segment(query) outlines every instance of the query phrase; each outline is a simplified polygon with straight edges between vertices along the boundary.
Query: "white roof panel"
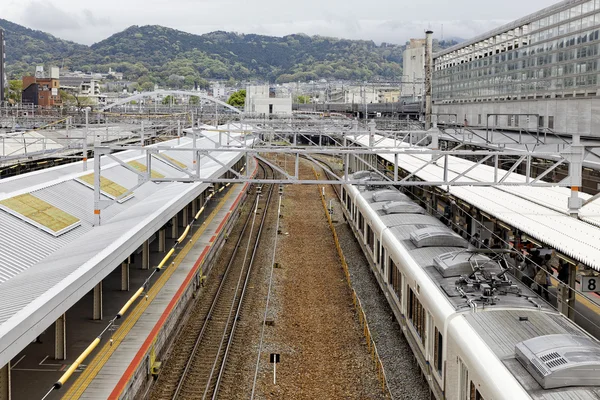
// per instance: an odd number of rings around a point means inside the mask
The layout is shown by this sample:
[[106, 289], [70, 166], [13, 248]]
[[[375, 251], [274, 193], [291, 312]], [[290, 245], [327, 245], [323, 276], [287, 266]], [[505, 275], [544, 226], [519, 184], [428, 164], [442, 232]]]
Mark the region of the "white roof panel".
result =
[[[65, 312], [186, 205], [208, 187], [207, 183], [146, 182], [134, 191], [134, 198], [122, 204], [114, 203], [102, 210], [102, 226], [93, 227], [93, 190], [75, 181], [76, 177], [93, 172], [93, 160], [89, 160], [87, 172], [82, 170], [82, 163], [74, 163], [0, 180], [0, 199], [24, 193], [33, 193], [41, 199], [81, 219], [81, 226], [58, 237], [49, 234], [6, 212], [0, 211], [0, 313], [0, 366], [4, 364]], [[113, 160], [105, 160], [102, 175], [128, 188], [137, 185], [137, 175]], [[201, 167], [203, 176], [220, 176], [227, 169], [212, 160], [204, 159]], [[133, 159], [145, 163], [144, 155], [132, 150], [113, 154], [124, 162]], [[213, 155], [222, 163], [230, 166], [240, 157], [240, 153], [224, 152]], [[182, 176], [183, 173], [154, 159], [153, 169], [160, 165], [160, 172], [169, 176]], [[193, 141], [189, 138], [162, 142], [160, 146], [189, 147]], [[209, 149], [214, 148], [214, 143], [207, 138], [197, 138], [197, 146]], [[174, 157], [181, 160], [186, 152], [171, 151]]]

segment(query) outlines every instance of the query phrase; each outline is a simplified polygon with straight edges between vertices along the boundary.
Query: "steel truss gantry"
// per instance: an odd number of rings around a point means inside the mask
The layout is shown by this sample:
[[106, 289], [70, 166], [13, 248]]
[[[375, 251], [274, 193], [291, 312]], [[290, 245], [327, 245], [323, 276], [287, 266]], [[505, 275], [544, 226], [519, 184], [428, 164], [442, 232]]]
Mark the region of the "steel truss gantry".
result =
[[[102, 171], [100, 157], [105, 156], [138, 175], [138, 184], [122, 197], [126, 197], [145, 182], [172, 182], [237, 183], [254, 182], [260, 184], [332, 184], [330, 179], [303, 179], [299, 173], [300, 158], [313, 159], [316, 154], [339, 157], [343, 162], [344, 175], [340, 176], [324, 167], [337, 184], [367, 185], [366, 180], [353, 178], [351, 173], [360, 170], [369, 170], [374, 172], [368, 181], [369, 186], [492, 186], [569, 187], [573, 189], [568, 208], [575, 214], [583, 204], [577, 193], [582, 184], [582, 165], [585, 149], [576, 137], [570, 147], [559, 153], [481, 150], [471, 151], [457, 149], [443, 151], [438, 149], [438, 131], [431, 131], [425, 134], [412, 146], [400, 146], [401, 142], [412, 141], [413, 132], [398, 133], [376, 132], [372, 123], [367, 132], [359, 132], [355, 122], [351, 130], [334, 126], [327, 130], [274, 129], [251, 133], [245, 129], [218, 130], [218, 139], [204, 137], [214, 142], [214, 148], [201, 148], [196, 146], [196, 133], [194, 133], [192, 147], [97, 145], [94, 150], [95, 202], [96, 223], [100, 225], [100, 211], [113, 201], [101, 200], [100, 181]], [[220, 153], [236, 153], [248, 160], [253, 157], [273, 167], [276, 173], [274, 178], [253, 179], [246, 168], [244, 175], [234, 170], [218, 158]], [[142, 172], [113, 156], [113, 151], [136, 150], [145, 154], [146, 170]], [[160, 154], [165, 151], [193, 153], [194, 170], [184, 169]], [[185, 176], [151, 177], [152, 165], [158, 159]], [[232, 177], [212, 177], [204, 173], [202, 166], [209, 162], [214, 162], [228, 171]], [[466, 175], [474, 169], [490, 162], [494, 172], [490, 179], [474, 179]], [[547, 182], [542, 180], [561, 165], [569, 165], [569, 175], [560, 182]], [[417, 174], [432, 166], [442, 169], [441, 180], [425, 181], [417, 178]], [[413, 156], [420, 165], [411, 172], [404, 172], [398, 162], [400, 156]], [[542, 173], [536, 176], [532, 174], [534, 158], [546, 158], [551, 160]], [[377, 156], [387, 156], [394, 161], [387, 171], [378, 170]], [[525, 179], [515, 179], [511, 174], [524, 164], [525, 168]], [[466, 167], [451, 157], [472, 159], [473, 163]], [[394, 146], [379, 146], [382, 141], [394, 137]], [[300, 145], [298, 138], [305, 138], [309, 145]], [[422, 142], [430, 142], [429, 147], [418, 147]], [[325, 138], [330, 145], [321, 145]]]

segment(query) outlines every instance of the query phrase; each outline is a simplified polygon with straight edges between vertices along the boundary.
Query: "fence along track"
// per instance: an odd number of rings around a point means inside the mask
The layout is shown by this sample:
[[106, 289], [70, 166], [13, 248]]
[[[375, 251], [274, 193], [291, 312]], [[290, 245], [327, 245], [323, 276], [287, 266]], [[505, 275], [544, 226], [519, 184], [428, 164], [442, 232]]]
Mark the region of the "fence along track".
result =
[[[378, 378], [381, 384], [382, 391], [391, 399], [394, 398], [389, 388], [387, 381], [387, 377], [376, 346], [371, 334], [367, 319], [359, 297], [353, 288], [348, 266], [339, 241], [335, 227], [332, 220], [331, 215], [327, 206], [325, 196], [320, 189], [319, 194], [337, 250], [347, 283], [352, 293], [353, 303], [358, 314], [360, 324], [363, 328], [363, 332], [373, 361], [376, 369]], [[313, 172], [317, 180], [320, 176], [313, 167]], [[328, 164], [321, 160], [316, 160], [325, 164], [329, 168]], [[338, 191], [334, 189], [335, 193], [339, 197]]]
[[[246, 220], [218, 287], [209, 288], [206, 298], [213, 301], [197, 302], [187, 322], [174, 342], [173, 351], [165, 364], [151, 395], [151, 399], [177, 399], [216, 398], [215, 388], [221, 377], [235, 327], [250, 270], [252, 265], [246, 261], [251, 242], [255, 219], [260, 199], [260, 194], [253, 203], [253, 207]], [[252, 261], [260, 238], [260, 233], [269, 204], [273, 186], [271, 185], [263, 210], [262, 220], [259, 227], [259, 234], [255, 237]], [[249, 245], [241, 261], [239, 251], [245, 238]], [[263, 174], [268, 175], [264, 166], [260, 165]], [[250, 225], [250, 232], [246, 233]], [[233, 318], [233, 311], [237, 312]]]

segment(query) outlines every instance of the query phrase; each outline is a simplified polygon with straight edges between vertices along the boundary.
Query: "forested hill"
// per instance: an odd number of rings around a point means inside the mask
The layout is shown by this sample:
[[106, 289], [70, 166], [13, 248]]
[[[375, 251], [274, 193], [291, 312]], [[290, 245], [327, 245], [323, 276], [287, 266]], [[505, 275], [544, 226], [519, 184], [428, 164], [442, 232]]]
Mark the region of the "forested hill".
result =
[[[124, 73], [127, 79], [145, 83], [164, 83], [184, 87], [208, 79], [240, 79], [256, 78], [277, 82], [307, 81], [317, 79], [344, 79], [351, 80], [398, 79], [401, 74], [403, 46], [390, 44], [376, 45], [373, 41], [349, 40], [299, 34], [277, 37], [232, 33], [219, 31], [201, 35], [196, 35], [160, 26], [133, 26], [89, 47], [58, 39], [42, 32], [34, 31], [0, 19], [0, 27], [6, 28], [8, 73], [18, 78], [23, 72], [32, 72], [36, 64], [53, 63], [74, 70], [105, 72], [110, 68]], [[444, 47], [455, 43], [440, 43]]]

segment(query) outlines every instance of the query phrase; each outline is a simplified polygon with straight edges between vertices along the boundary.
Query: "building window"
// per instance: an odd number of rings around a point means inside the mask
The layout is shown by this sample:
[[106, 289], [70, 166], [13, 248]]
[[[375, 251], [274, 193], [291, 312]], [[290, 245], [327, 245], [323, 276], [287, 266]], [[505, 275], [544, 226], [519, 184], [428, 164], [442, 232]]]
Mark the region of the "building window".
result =
[[478, 125], [481, 125], [482, 123], [482, 118], [481, 114], [478, 114]]
[[540, 127], [544, 127], [544, 118], [543, 116], [539, 116], [538, 122], [538, 126]]
[[553, 116], [549, 116], [548, 119], [548, 128], [550, 129], [554, 129], [554, 118]]

